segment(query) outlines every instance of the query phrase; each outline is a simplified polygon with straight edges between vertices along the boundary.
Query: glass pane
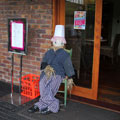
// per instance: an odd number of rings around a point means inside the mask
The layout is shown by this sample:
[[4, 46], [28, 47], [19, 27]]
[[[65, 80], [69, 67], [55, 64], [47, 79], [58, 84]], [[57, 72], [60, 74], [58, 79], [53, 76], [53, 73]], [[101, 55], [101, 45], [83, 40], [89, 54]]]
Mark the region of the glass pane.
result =
[[[90, 88], [91, 88], [92, 74], [93, 56], [94, 38], [94, 31], [95, 13], [95, 0], [66, 0], [66, 5], [65, 22], [65, 36], [67, 41], [66, 48], [68, 49], [72, 48], [73, 52], [72, 56], [72, 60], [75, 70], [76, 74], [76, 78], [74, 81], [76, 85], [85, 87]], [[75, 24], [76, 24], [77, 27], [75, 29]], [[76, 17], [74, 20], [74, 16]], [[82, 21], [83, 19], [84, 21], [84, 22]], [[74, 12], [77, 11], [79, 12]], [[77, 21], [78, 19], [78, 23]], [[74, 21], [75, 23], [74, 25]], [[85, 30], [84, 28], [85, 26]], [[87, 16], [84, 16], [85, 15]]]

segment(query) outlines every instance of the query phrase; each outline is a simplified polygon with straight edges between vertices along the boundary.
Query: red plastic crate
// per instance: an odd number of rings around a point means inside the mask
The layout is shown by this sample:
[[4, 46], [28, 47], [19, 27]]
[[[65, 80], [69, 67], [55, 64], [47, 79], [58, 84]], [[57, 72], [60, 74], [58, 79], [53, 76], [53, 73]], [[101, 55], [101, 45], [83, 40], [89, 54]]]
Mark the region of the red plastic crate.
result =
[[21, 80], [21, 95], [32, 98], [33, 99], [39, 96], [40, 95], [39, 88], [39, 84], [40, 76], [38, 75], [33, 74], [29, 74], [24, 76], [23, 76]]

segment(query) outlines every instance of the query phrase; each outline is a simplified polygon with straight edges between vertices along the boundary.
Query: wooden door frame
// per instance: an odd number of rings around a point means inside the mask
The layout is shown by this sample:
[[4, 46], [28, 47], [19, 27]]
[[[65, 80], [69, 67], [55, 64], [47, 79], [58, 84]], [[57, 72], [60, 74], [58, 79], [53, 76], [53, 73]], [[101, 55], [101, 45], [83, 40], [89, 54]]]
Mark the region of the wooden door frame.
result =
[[65, 0], [53, 0], [53, 31], [54, 33], [55, 25], [59, 24], [64, 25], [65, 25]]
[[[94, 36], [94, 44], [93, 61], [92, 78], [92, 86], [90, 90], [90, 88], [86, 88], [78, 86], [74, 86], [72, 90], [72, 94], [74, 95], [83, 97], [92, 99], [96, 100], [97, 99], [98, 91], [98, 87], [99, 71], [100, 55], [100, 45], [101, 31], [102, 15], [102, 0], [96, 0], [95, 15], [95, 19]], [[53, 31], [54, 33], [54, 29], [56, 24], [60, 24], [65, 25], [65, 0], [53, 0]]]

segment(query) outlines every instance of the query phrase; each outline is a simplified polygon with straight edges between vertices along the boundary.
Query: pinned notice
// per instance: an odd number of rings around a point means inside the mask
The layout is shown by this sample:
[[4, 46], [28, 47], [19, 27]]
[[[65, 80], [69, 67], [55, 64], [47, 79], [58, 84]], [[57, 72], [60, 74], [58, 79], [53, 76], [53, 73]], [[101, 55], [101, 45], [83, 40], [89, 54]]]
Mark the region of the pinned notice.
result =
[[86, 24], [86, 11], [75, 11], [74, 14], [74, 29], [78, 29], [85, 30]]

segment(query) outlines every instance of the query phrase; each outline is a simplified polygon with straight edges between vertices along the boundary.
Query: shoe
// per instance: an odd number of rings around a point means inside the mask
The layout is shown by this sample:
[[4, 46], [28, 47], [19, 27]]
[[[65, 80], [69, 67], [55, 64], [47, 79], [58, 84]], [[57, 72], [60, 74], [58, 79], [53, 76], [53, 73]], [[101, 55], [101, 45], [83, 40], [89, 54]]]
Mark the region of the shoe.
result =
[[36, 106], [33, 106], [27, 110], [29, 111], [27, 112], [32, 113], [40, 111], [38, 110], [40, 109]]
[[46, 115], [52, 113], [52, 111], [51, 111], [47, 108], [43, 110], [40, 112], [40, 113], [44, 115]]

